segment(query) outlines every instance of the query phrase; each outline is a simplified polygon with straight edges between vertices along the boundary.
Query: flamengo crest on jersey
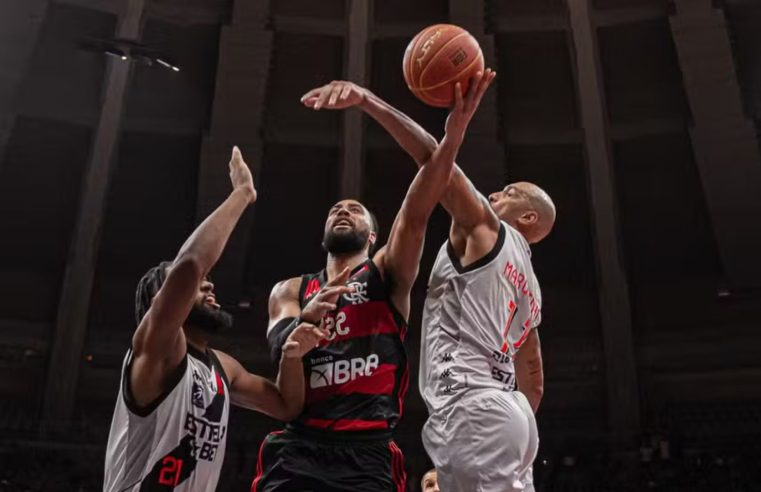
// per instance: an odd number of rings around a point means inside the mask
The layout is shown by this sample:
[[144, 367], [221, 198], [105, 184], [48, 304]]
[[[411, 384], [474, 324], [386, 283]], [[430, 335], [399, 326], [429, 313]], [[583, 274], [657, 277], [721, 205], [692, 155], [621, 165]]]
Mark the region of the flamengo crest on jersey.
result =
[[129, 389], [129, 366], [132, 355], [131, 350], [126, 354], [122, 371], [122, 381], [111, 426], [106, 454], [104, 491], [215, 491], [224, 458], [229, 410], [228, 389], [223, 369], [211, 350], [204, 353], [189, 347], [188, 352], [177, 372], [174, 383], [166, 394], [162, 395], [155, 404], [145, 409], [135, 408]]
[[423, 315], [421, 355], [420, 390], [431, 414], [460, 397], [467, 388], [493, 388], [510, 391], [516, 388], [515, 372], [513, 359], [528, 335], [541, 322], [541, 292], [532, 267], [529, 245], [520, 233], [502, 222], [496, 244], [487, 256], [463, 268], [449, 241], [441, 247], [431, 273]]
[[[336, 310], [325, 316], [325, 326], [329, 332], [328, 338], [304, 357], [304, 363], [307, 391], [304, 411], [293, 425], [337, 431], [382, 430], [392, 429], [401, 417], [403, 400], [408, 384], [407, 356], [403, 343], [407, 324], [390, 302], [385, 285], [378, 269], [372, 260], [368, 259], [355, 268], [346, 284], [353, 288], [353, 292], [345, 294], [338, 300]], [[327, 281], [325, 270], [317, 274], [303, 275], [299, 300], [303, 308]]]

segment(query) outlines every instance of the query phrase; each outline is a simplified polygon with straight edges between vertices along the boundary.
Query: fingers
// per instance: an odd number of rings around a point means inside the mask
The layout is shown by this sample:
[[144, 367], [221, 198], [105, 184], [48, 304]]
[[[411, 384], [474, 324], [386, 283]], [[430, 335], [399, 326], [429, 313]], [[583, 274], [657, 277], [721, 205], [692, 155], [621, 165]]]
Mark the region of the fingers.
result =
[[313, 96], [306, 99], [302, 99], [302, 103], [307, 107], [311, 108], [315, 108], [314, 107], [318, 99], [318, 96]]
[[485, 74], [480, 83], [477, 93], [479, 98], [482, 96], [491, 84], [496, 76], [496, 72], [490, 69], [487, 69]]
[[329, 85], [323, 87], [318, 98], [313, 107], [316, 111], [323, 107], [328, 100], [332, 93], [332, 84], [327, 84]]
[[318, 301], [316, 305], [316, 307], [320, 310], [328, 311], [332, 311], [336, 309], [337, 305], [334, 303], [329, 302], [325, 301]]
[[320, 302], [336, 303], [337, 300], [343, 295], [352, 293], [354, 290], [353, 288], [345, 286], [341, 286], [325, 290], [319, 299]]
[[349, 278], [350, 269], [351, 268], [347, 267], [338, 274], [338, 275], [329, 281], [326, 285], [326, 287], [332, 287], [344, 284]]
[[311, 90], [305, 94], [300, 98], [301, 102], [304, 102], [311, 99], [316, 100], [321, 94], [321, 93], [325, 87], [325, 86], [317, 88]]
[[319, 346], [320, 341], [328, 337], [330, 333], [327, 329], [313, 326], [309, 324], [301, 324], [288, 338], [281, 349], [286, 353], [295, 355], [305, 349], [304, 353], [315, 347]]
[[484, 75], [481, 79], [478, 85], [477, 90], [473, 98], [472, 102], [477, 105], [495, 78], [497, 73], [490, 69], [487, 69]]
[[324, 290], [324, 297], [328, 298], [335, 295], [341, 295], [351, 293], [355, 290], [353, 289], [355, 288], [343, 285], [332, 287]]
[[459, 111], [462, 110], [463, 106], [463, 102], [462, 87], [460, 82], [456, 82], [454, 89], [455, 97], [455, 109]]
[[335, 285], [341, 285], [345, 283], [349, 278], [351, 269], [347, 266], [340, 274], [336, 276], [335, 281]]
[[352, 89], [352, 85], [350, 84], [346, 84], [341, 92], [340, 99], [342, 100], [346, 100], [351, 93]]
[[338, 286], [332, 289], [331, 291], [331, 295], [336, 295], [336, 294], [340, 295], [347, 294], [354, 292], [354, 288], [352, 287], [347, 286], [343, 285], [345, 286]]
[[242, 161], [243, 160], [241, 151], [237, 145], [235, 145], [232, 150], [231, 159], [231, 164], [234, 163], [238, 163]]
[[344, 87], [341, 83], [336, 83], [338, 84], [334, 84], [331, 93], [328, 104], [330, 106], [334, 106], [336, 103], [339, 97], [343, 91]]
[[470, 102], [475, 97], [479, 89], [480, 84], [484, 78], [484, 72], [479, 71], [471, 78], [468, 90], [467, 98]]
[[317, 339], [315, 340], [318, 341], [329, 336], [330, 332], [326, 328], [316, 327], [312, 327], [311, 331], [313, 336]]

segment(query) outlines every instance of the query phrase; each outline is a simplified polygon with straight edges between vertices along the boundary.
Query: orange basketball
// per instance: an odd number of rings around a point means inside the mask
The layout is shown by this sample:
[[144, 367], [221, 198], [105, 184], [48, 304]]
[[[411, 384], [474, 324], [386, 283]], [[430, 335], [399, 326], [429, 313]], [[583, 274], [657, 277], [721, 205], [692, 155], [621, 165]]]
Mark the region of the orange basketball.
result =
[[415, 96], [428, 105], [439, 107], [450, 107], [454, 100], [454, 85], [458, 82], [462, 83], [463, 94], [467, 91], [469, 80], [476, 72], [484, 70], [484, 59], [480, 46], [474, 37], [459, 26], [447, 24], [437, 24], [424, 29], [413, 38], [406, 49], [403, 62], [403, 72], [406, 83]]

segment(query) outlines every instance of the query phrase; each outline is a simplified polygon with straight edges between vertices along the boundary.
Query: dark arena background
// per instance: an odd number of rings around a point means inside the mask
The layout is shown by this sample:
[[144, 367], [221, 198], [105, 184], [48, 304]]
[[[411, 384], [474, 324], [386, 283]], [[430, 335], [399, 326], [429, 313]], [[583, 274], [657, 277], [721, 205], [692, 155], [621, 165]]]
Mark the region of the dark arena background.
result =
[[[144, 270], [172, 257], [195, 225], [229, 194], [227, 166], [231, 145], [238, 144], [254, 173], [260, 199], [243, 217], [212, 276], [221, 302], [237, 315], [233, 330], [215, 343], [257, 374], [275, 376], [266, 348], [267, 298], [275, 281], [322, 268], [325, 260], [320, 244], [326, 212], [342, 196], [360, 197], [378, 217], [384, 239], [415, 171], [414, 164], [375, 122], [355, 111], [309, 111], [298, 100], [310, 88], [340, 78], [362, 83], [441, 137], [446, 112], [419, 103], [404, 85], [401, 62], [406, 44], [423, 26], [443, 22], [458, 24], [477, 36], [489, 65], [499, 73], [472, 124], [457, 160], [481, 191], [491, 192], [514, 180], [531, 180], [546, 189], [558, 205], [558, 222], [549, 239], [533, 248], [533, 261], [544, 292], [542, 339], [546, 379], [544, 400], [537, 416], [541, 442], [534, 472], [538, 491], [761, 491], [761, 158], [761, 0], [1, 0], [0, 13], [0, 491], [92, 491], [102, 489], [104, 453], [123, 358], [134, 330], [134, 290]], [[427, 414], [417, 387], [421, 310], [433, 257], [447, 234], [449, 219], [439, 207], [429, 224], [425, 253], [413, 297], [408, 346], [413, 377], [397, 439], [407, 458], [408, 491], [420, 490], [420, 476], [430, 466], [419, 433]], [[233, 409], [220, 491], [248, 491], [262, 437], [280, 424], [254, 412]]]

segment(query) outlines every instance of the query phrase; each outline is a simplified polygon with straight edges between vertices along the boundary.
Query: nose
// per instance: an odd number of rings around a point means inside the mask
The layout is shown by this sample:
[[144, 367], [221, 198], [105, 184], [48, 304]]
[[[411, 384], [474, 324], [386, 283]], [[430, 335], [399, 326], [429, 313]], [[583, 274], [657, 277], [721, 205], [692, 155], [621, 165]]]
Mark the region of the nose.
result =
[[492, 203], [496, 202], [498, 198], [497, 193], [493, 193], [489, 195], [488, 199], [490, 203]]
[[208, 280], [204, 280], [201, 287], [202, 290], [208, 292], [212, 292], [214, 288], [214, 284]]

